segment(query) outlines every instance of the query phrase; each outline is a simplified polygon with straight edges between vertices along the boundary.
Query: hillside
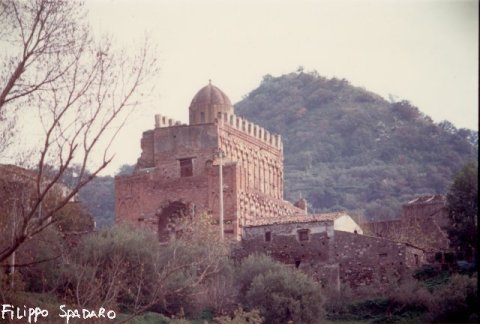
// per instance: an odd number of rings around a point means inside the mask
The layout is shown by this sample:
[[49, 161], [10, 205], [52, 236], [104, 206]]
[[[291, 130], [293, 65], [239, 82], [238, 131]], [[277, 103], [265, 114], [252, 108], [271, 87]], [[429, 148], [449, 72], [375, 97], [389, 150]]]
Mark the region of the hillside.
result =
[[277, 77], [265, 76], [260, 86], [235, 106], [237, 114], [282, 135], [284, 141], [286, 198], [294, 201], [303, 195], [315, 211], [349, 210], [355, 214], [364, 215], [369, 219], [394, 218], [402, 204], [416, 195], [446, 192], [454, 174], [469, 160], [477, 159], [478, 145], [478, 132], [465, 129], [457, 129], [449, 122], [435, 123], [407, 101], [392, 103], [373, 93], [351, 85], [347, 80], [329, 79], [319, 76], [316, 72], [306, 73], [301, 71]]

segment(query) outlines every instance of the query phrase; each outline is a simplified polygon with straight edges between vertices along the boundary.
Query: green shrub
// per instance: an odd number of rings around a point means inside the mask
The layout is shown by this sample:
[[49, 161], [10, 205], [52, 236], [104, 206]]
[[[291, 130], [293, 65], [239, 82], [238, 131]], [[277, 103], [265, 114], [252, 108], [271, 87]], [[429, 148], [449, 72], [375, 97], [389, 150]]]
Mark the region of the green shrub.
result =
[[249, 256], [243, 260], [237, 272], [236, 280], [240, 287], [240, 296], [245, 296], [247, 291], [250, 287], [255, 277], [259, 275], [264, 275], [272, 271], [280, 271], [283, 267], [283, 265], [275, 261], [270, 257], [266, 255], [262, 254], [255, 254]]
[[255, 276], [251, 285], [246, 294], [247, 306], [251, 309], [257, 308], [267, 323], [286, 323], [290, 321], [297, 323], [313, 323], [319, 321], [323, 316], [323, 297], [320, 293], [320, 288], [318, 284], [304, 274], [297, 270], [285, 268], [275, 271], [269, 271], [268, 273]]
[[429, 320], [433, 322], [444, 323], [457, 323], [478, 322], [479, 318], [478, 309], [478, 302], [477, 279], [476, 275], [471, 277], [463, 275], [453, 275], [449, 284], [440, 288], [432, 295], [433, 297], [429, 306], [430, 310], [429, 316]]
[[448, 283], [450, 278], [450, 272], [446, 270], [442, 270], [441, 268], [430, 265], [425, 265], [413, 272], [413, 277], [423, 283], [425, 287], [432, 291], [437, 288]]

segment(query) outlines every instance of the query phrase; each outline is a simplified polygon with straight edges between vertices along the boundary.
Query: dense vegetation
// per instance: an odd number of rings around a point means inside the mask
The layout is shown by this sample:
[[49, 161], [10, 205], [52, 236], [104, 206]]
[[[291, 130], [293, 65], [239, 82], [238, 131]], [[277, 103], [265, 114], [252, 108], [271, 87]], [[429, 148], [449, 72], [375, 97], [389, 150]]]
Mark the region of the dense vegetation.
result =
[[[59, 305], [65, 304], [68, 309], [85, 308], [95, 310], [100, 305], [117, 313], [116, 323], [255, 323], [330, 323], [334, 322], [387, 323], [397, 322], [434, 323], [478, 322], [477, 272], [460, 274], [428, 266], [386, 283], [377, 278], [367, 287], [352, 290], [347, 286], [343, 286], [341, 292], [322, 289], [319, 284], [296, 268], [279, 263], [264, 255], [252, 255], [242, 260], [232, 260], [229, 256], [229, 248], [218, 240], [216, 228], [208, 218], [198, 217], [181, 221], [182, 235], [168, 242], [160, 243], [150, 232], [129, 228], [115, 227], [77, 237], [68, 235], [69, 226], [52, 227], [30, 241], [18, 251], [18, 259], [29, 264], [16, 268], [15, 285], [11, 286], [11, 277], [0, 271], [0, 300], [5, 304], [37, 306], [50, 311], [49, 323], [62, 323], [57, 317]], [[32, 254], [39, 258], [36, 262], [30, 258]]]
[[306, 73], [299, 71], [278, 77], [265, 76], [260, 86], [236, 105], [236, 113], [274, 132], [281, 134], [284, 142], [286, 199], [295, 200], [301, 196], [305, 197], [315, 211], [348, 210], [371, 219], [394, 217], [401, 205], [416, 195], [438, 193], [445, 194], [453, 176], [468, 160], [477, 159], [478, 145], [478, 132], [466, 129], [456, 129], [448, 120], [437, 124], [407, 101], [389, 102], [379, 96], [364, 89], [352, 86], [346, 79], [329, 79], [319, 76], [316, 72]]
[[[232, 323], [232, 316], [238, 324], [247, 320], [251, 323], [273, 322], [284, 323], [291, 321], [298, 323], [314, 323], [324, 318], [323, 305], [325, 298], [318, 283], [298, 270], [279, 263], [264, 255], [252, 255], [242, 261], [230, 259], [229, 245], [220, 241], [213, 221], [207, 217], [196, 217], [192, 219], [182, 219], [176, 224], [182, 234], [167, 242], [160, 243], [153, 233], [140, 229], [117, 227], [85, 234], [81, 237], [71, 236], [73, 226], [76, 232], [78, 225], [73, 219], [62, 226], [53, 226], [18, 250], [17, 258], [25, 262], [35, 256], [41, 259], [28, 261], [28, 266], [18, 265], [13, 285], [11, 276], [0, 270], [0, 301], [16, 305], [40, 306], [54, 314], [58, 313], [58, 305], [65, 304], [70, 308], [98, 309], [100, 305], [119, 314], [119, 320], [129, 322], [138, 314], [143, 314], [152, 321], [169, 323], [171, 318], [186, 318], [212, 322], [216, 316], [216, 323]], [[54, 315], [48, 320], [55, 320]]]

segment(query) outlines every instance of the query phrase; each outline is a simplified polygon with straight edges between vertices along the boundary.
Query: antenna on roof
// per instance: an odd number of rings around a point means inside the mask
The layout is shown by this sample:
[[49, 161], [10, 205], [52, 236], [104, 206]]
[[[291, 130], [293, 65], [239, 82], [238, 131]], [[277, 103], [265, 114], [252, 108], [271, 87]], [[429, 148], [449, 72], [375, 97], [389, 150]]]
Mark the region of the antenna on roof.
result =
[[209, 85], [211, 85], [211, 79], [209, 79]]

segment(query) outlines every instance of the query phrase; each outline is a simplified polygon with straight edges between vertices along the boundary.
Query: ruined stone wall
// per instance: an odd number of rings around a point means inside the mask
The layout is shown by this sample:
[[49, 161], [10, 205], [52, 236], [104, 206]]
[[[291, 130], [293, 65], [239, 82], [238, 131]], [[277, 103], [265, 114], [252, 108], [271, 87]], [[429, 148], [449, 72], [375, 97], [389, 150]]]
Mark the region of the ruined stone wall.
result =
[[[438, 198], [428, 202], [421, 202], [411, 203], [404, 205], [401, 218], [403, 236], [407, 238], [404, 241], [429, 251], [449, 251], [449, 240], [445, 228], [448, 224], [448, 211], [446, 207], [446, 200]], [[442, 197], [440, 196], [432, 196], [435, 197]]]
[[[339, 289], [339, 276], [338, 265], [331, 261], [334, 259], [333, 234], [333, 222], [313, 222], [282, 224], [274, 224], [244, 228], [243, 232], [241, 245], [243, 250], [243, 256], [255, 253], [265, 253], [278, 261], [299, 269], [321, 283], [324, 288]], [[299, 231], [308, 231], [308, 239], [304, 240], [299, 236]]]
[[404, 205], [401, 216], [399, 219], [362, 224], [366, 234], [387, 238], [399, 242], [407, 243], [433, 254], [438, 251], [445, 252], [449, 252], [449, 241], [446, 229], [448, 225], [448, 213], [445, 196], [436, 195], [418, 197]]
[[401, 231], [400, 233], [402, 223], [401, 223], [400, 219], [395, 219], [391, 220], [379, 221], [365, 223], [361, 224], [363, 230], [365, 235], [372, 236], [381, 237], [393, 240], [399, 240], [401, 237]]
[[215, 124], [190, 125], [188, 126], [184, 125], [169, 127], [162, 127], [152, 130], [144, 132], [141, 140], [142, 152], [137, 164], [137, 169], [156, 167], [165, 178], [180, 178], [180, 165], [179, 160], [184, 159], [192, 159], [193, 163], [193, 175], [199, 175], [204, 174], [208, 165], [215, 159], [215, 151], [218, 147], [218, 136], [217, 127]]
[[[387, 240], [386, 239], [355, 234], [347, 232], [335, 231], [334, 239], [336, 260], [339, 264], [340, 270], [340, 279], [342, 283], [346, 283], [353, 287], [369, 285], [375, 282], [386, 282], [390, 279], [400, 276], [403, 272], [410, 268], [414, 268], [425, 263], [425, 257], [422, 250], [410, 247], [405, 244]], [[418, 255], [418, 264], [416, 264], [414, 255]]]
[[117, 222], [126, 222], [133, 223], [144, 222], [157, 224], [157, 213], [160, 212], [161, 208], [169, 202], [177, 201], [194, 202], [197, 213], [208, 211], [208, 182], [206, 176], [196, 176], [185, 178], [181, 180], [164, 178], [153, 169], [148, 172], [142, 172], [129, 176], [120, 176], [115, 178], [116, 216]]
[[[354, 288], [370, 285], [374, 283], [385, 283], [396, 278], [409, 269], [414, 269], [426, 263], [424, 251], [407, 244], [398, 243], [384, 239], [346, 232], [334, 230], [333, 221], [324, 222], [303, 222], [246, 227], [243, 232], [241, 245], [243, 250], [244, 256], [253, 253], [264, 253], [283, 263], [291, 265], [301, 270], [319, 282], [322, 286], [338, 289], [340, 285], [348, 285]], [[308, 240], [301, 240], [299, 234], [303, 230], [308, 230]]]

